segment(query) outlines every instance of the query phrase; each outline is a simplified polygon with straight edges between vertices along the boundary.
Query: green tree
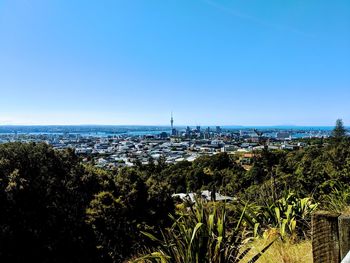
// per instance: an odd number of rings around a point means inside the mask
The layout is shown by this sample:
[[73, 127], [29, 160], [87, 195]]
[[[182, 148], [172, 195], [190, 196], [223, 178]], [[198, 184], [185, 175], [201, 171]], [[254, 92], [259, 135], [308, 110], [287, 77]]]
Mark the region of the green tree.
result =
[[337, 118], [335, 127], [332, 132], [332, 138], [333, 136], [336, 140], [340, 140], [346, 136], [346, 130], [343, 124], [343, 123], [342, 119], [338, 119]]
[[85, 210], [93, 196], [99, 189], [99, 179], [92, 171], [88, 171], [80, 164], [79, 160], [72, 150], [56, 151], [46, 144], [36, 144], [11, 143], [0, 145], [0, 205], [1, 209], [0, 220], [0, 262], [96, 262], [98, 255], [94, 241], [93, 233], [85, 222]]
[[158, 227], [167, 226], [168, 218], [168, 214], [173, 212], [174, 205], [169, 188], [166, 182], [158, 181], [150, 177], [146, 180], [138, 168], [125, 168], [120, 170], [111, 183], [108, 191], [100, 192], [90, 204], [87, 210], [87, 221], [94, 231], [98, 246], [101, 252], [103, 258], [112, 262], [122, 262], [126, 259], [142, 249], [142, 248], [149, 240], [139, 233], [142, 231], [146, 231], [150, 230], [157, 231]]

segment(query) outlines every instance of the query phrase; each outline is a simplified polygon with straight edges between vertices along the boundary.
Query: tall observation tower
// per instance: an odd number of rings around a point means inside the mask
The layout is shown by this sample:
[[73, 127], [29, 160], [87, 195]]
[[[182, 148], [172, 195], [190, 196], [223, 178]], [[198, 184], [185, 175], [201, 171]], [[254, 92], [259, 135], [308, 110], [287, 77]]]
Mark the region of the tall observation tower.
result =
[[175, 130], [173, 123], [174, 124], [173, 114], [171, 112], [171, 117], [170, 121], [171, 127], [171, 136], [176, 136], [177, 134], [176, 128]]
[[173, 126], [174, 120], [173, 119], [173, 115], [171, 112], [171, 121], [170, 119], [171, 126], [171, 130], [173, 130]]

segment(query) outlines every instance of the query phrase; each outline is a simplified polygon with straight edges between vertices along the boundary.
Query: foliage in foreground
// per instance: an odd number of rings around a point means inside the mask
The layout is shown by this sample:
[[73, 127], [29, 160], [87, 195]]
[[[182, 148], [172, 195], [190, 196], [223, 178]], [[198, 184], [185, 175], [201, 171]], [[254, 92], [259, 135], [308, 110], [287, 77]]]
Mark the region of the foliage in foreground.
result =
[[133, 254], [139, 247], [144, 245], [140, 230], [146, 230], [151, 229], [155, 226], [164, 227], [167, 220], [167, 214], [173, 210], [173, 202], [166, 186], [161, 183], [145, 179], [136, 171], [121, 171], [115, 174], [82, 165], [79, 158], [75, 155], [73, 150], [58, 151], [43, 143], [9, 143], [0, 145], [0, 262], [123, 262]]
[[311, 220], [311, 214], [317, 209], [317, 205], [310, 197], [300, 198], [293, 193], [289, 193], [280, 199], [270, 203], [260, 206], [252, 204], [249, 205], [245, 213], [245, 221], [255, 230], [254, 234], [257, 236], [267, 230], [267, 232], [274, 228], [282, 239], [287, 237], [295, 240], [299, 238], [306, 238], [310, 236], [309, 232], [311, 228], [310, 224]]
[[143, 180], [139, 174], [135, 171], [122, 171], [117, 174], [109, 185], [109, 189], [96, 194], [88, 207], [86, 211], [88, 225], [91, 226], [96, 237], [96, 243], [101, 253], [103, 258], [109, 259], [114, 262], [122, 262], [127, 258], [149, 242], [139, 231], [153, 230], [155, 226], [164, 227], [168, 225], [168, 213], [173, 212], [174, 206], [173, 201], [165, 186], [157, 182]]
[[340, 213], [345, 212], [345, 213], [349, 213], [350, 209], [350, 189], [349, 185], [339, 184], [341, 183], [336, 182], [331, 191], [330, 194], [324, 196], [323, 207], [325, 210], [332, 211]]
[[[245, 242], [245, 231], [242, 223], [244, 211], [243, 212], [233, 228], [229, 228], [227, 222], [225, 205], [219, 208], [215, 205], [211, 207], [198, 200], [196, 205], [187, 212], [183, 213], [178, 217], [170, 216], [174, 223], [171, 227], [164, 230], [160, 239], [149, 233], [143, 233], [157, 244], [157, 249], [145, 256], [141, 257], [133, 262], [164, 262], [181, 263], [185, 262], [218, 263], [230, 262], [235, 263], [241, 262], [251, 248], [242, 251], [242, 247]], [[272, 242], [261, 251], [261, 252], [254, 256], [249, 262], [253, 263], [271, 246]]]
[[0, 145], [0, 205], [1, 209], [0, 220], [0, 262], [77, 262], [81, 261], [88, 262], [96, 262], [98, 255], [94, 243], [94, 236], [89, 227], [84, 221], [85, 217], [85, 208], [98, 190], [99, 178], [89, 171], [84, 169], [79, 163], [79, 159], [75, 156], [74, 152], [69, 150], [60, 152], [54, 150], [46, 144], [29, 144], [13, 143]]

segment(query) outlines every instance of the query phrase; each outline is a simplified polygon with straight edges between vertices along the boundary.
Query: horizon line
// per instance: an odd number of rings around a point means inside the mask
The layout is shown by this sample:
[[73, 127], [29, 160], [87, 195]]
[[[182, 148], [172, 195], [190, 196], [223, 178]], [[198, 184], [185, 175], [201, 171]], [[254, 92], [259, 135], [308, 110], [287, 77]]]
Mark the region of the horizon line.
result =
[[[265, 125], [263, 124], [256, 125], [252, 124], [247, 125], [231, 124], [209, 124], [201, 125], [195, 124], [197, 125], [189, 124], [180, 124], [178, 125], [174, 125], [174, 127], [187, 127], [185, 126], [194, 127], [198, 126], [203, 127], [212, 127], [216, 126], [225, 127], [333, 127], [336, 125], [319, 125], [311, 124], [313, 125], [297, 124], [272, 124], [274, 125], [268, 124]], [[15, 126], [21, 126], [25, 127], [36, 126], [118, 126], [149, 127], [169, 127], [170, 129], [170, 125], [166, 124], [87, 124], [33, 124], [1, 124], [0, 122], [0, 127]], [[350, 126], [344, 125], [346, 127], [350, 127]]]

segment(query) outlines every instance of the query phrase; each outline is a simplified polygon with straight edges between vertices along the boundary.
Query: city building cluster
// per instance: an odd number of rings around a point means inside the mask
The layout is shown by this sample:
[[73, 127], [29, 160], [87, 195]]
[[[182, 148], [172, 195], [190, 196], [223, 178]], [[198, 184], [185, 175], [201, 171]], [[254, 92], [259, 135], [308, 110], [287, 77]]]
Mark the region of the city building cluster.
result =
[[100, 133], [92, 134], [70, 133], [67, 131], [63, 133], [0, 133], [0, 143], [17, 141], [28, 142], [45, 142], [51, 145], [56, 149], [61, 149], [72, 148], [86, 162], [90, 162], [99, 167], [110, 169], [114, 169], [126, 166], [133, 166], [139, 164], [146, 164], [152, 161], [157, 162], [161, 159], [167, 163], [174, 163], [182, 161], [193, 161], [197, 158], [204, 155], [211, 155], [223, 152], [238, 155], [242, 164], [250, 164], [255, 152], [263, 149], [264, 147], [268, 149], [281, 149], [292, 150], [307, 146], [302, 140], [295, 139], [295, 136], [303, 132], [311, 137], [327, 137], [330, 133], [317, 131], [312, 134], [299, 130], [295, 131], [277, 130], [273, 129], [261, 131], [254, 129], [238, 129], [232, 130], [224, 129], [219, 126], [202, 128], [200, 126], [175, 128], [173, 116], [171, 116], [170, 126], [170, 132], [159, 132], [151, 134], [106, 134]]

